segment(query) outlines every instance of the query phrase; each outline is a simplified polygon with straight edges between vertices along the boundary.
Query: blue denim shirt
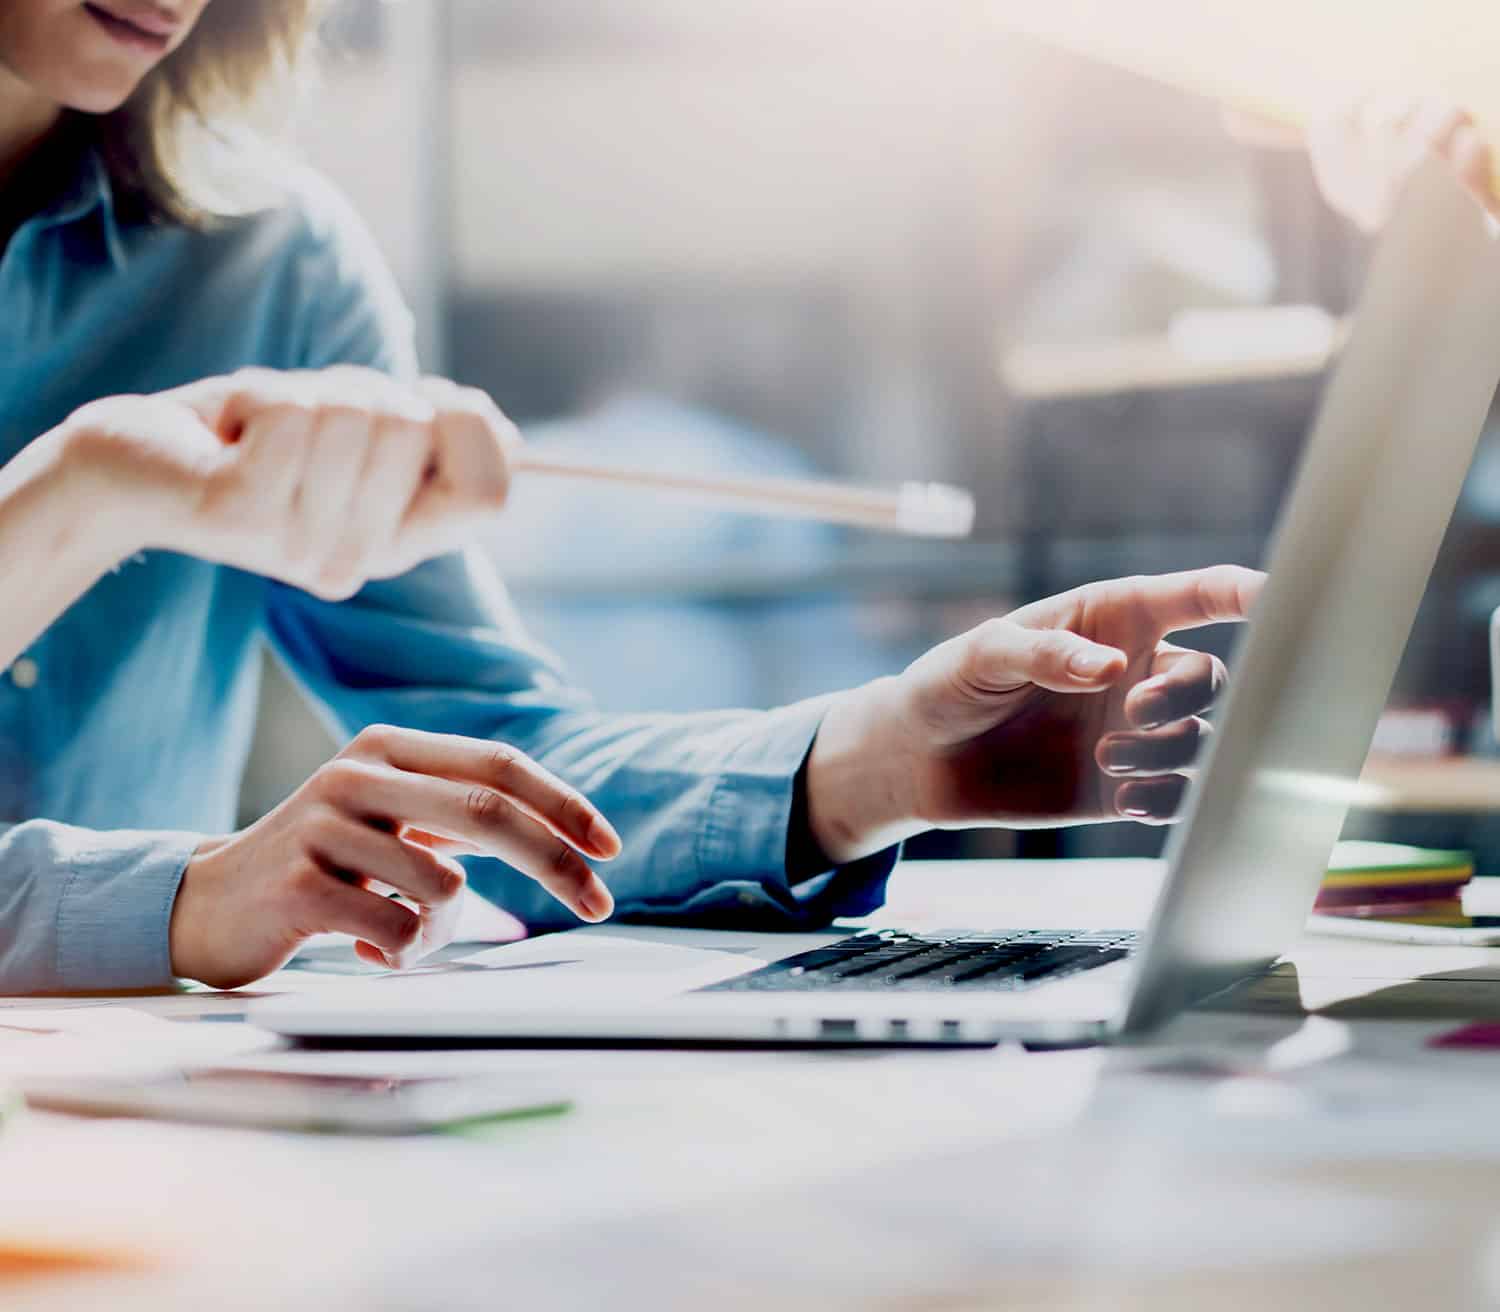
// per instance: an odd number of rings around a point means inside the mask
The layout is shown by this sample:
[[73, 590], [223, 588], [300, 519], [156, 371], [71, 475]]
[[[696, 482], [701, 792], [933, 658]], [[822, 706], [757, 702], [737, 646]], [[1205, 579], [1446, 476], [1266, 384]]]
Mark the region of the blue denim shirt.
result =
[[[476, 556], [444, 558], [334, 604], [262, 578], [167, 552], [153, 552], [124, 563], [71, 608], [0, 681], [0, 992], [148, 988], [171, 983], [167, 930], [176, 889], [199, 835], [230, 830], [255, 714], [260, 647], [269, 641], [341, 735], [376, 721], [510, 741], [580, 787], [608, 814], [624, 838], [624, 856], [603, 870], [623, 915], [690, 923], [730, 918], [768, 927], [803, 927], [878, 906], [892, 853], [790, 887], [784, 863], [793, 783], [824, 711], [817, 701], [775, 711], [674, 715], [603, 715], [522, 632], [499, 584]], [[294, 178], [283, 206], [201, 230], [124, 221], [100, 163], [89, 155], [73, 187], [16, 233], [0, 261], [0, 463], [92, 398], [159, 390], [247, 365], [305, 369], [352, 362], [408, 376], [416, 371], [409, 316], [367, 233], [332, 190], [309, 175]], [[533, 882], [495, 861], [470, 861], [472, 886], [537, 929], [563, 927], [571, 917]]]

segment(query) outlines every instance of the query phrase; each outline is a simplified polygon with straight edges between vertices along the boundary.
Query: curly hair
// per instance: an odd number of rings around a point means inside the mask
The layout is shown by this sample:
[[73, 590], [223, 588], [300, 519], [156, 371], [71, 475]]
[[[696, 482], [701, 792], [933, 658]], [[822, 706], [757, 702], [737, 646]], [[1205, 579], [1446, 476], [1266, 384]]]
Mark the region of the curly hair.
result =
[[103, 116], [96, 125], [104, 162], [119, 200], [143, 217], [200, 226], [217, 214], [237, 209], [233, 183], [211, 168], [201, 147], [206, 139], [223, 142], [237, 126], [249, 125], [270, 93], [295, 81], [323, 5], [323, 0], [218, 0], [207, 5], [189, 37], [152, 71], [120, 109]]

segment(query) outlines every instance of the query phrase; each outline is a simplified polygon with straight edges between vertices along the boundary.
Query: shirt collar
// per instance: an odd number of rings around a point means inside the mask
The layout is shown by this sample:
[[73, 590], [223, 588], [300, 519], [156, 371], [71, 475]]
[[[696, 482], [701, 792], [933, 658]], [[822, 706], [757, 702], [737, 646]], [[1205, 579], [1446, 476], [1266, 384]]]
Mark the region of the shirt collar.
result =
[[123, 269], [126, 263], [126, 254], [118, 219], [113, 188], [103, 161], [96, 149], [89, 148], [82, 152], [73, 176], [65, 188], [38, 217], [38, 226], [43, 229], [74, 224], [97, 212], [106, 253], [116, 269]]

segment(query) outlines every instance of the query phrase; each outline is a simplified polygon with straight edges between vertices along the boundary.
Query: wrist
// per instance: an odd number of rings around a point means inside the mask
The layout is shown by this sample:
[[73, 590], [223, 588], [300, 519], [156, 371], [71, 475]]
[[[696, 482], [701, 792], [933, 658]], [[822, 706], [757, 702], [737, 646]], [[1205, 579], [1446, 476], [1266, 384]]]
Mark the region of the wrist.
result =
[[184, 870], [170, 916], [168, 936], [171, 969], [174, 976], [185, 979], [206, 980], [212, 977], [212, 966], [203, 947], [204, 937], [203, 926], [211, 917], [206, 915], [204, 906], [206, 877], [211, 873], [205, 867], [205, 859], [224, 846], [228, 839], [221, 837], [211, 838], [205, 837], [190, 857]]
[[66, 424], [28, 443], [0, 472], [0, 509], [4, 515], [0, 535], [8, 556], [18, 561], [29, 556], [48, 562], [45, 576], [36, 580], [67, 603], [134, 550], [118, 517], [99, 510], [105, 498], [100, 489], [106, 480], [91, 473], [81, 452], [75, 432]]
[[86, 408], [34, 444], [32, 448], [45, 446], [51, 477], [70, 510], [69, 519], [78, 534], [78, 549], [91, 558], [101, 573], [148, 546], [143, 526], [153, 518], [153, 508], [135, 505], [129, 493], [135, 484], [118, 469], [117, 444], [89, 420]]
[[908, 736], [901, 732], [897, 680], [886, 677], [836, 697], [821, 724], [806, 763], [806, 798], [808, 827], [814, 841], [831, 862], [840, 866], [876, 853], [925, 829], [915, 808], [916, 763]]

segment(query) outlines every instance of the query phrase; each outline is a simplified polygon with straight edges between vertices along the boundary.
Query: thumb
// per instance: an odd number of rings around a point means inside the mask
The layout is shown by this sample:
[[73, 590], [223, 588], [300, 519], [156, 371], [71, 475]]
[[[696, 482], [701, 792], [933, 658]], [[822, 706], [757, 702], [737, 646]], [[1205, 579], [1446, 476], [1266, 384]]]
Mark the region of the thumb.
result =
[[966, 660], [968, 681], [987, 692], [1004, 692], [1030, 683], [1055, 692], [1074, 693], [1097, 691], [1112, 685], [1124, 672], [1127, 662], [1123, 652], [1064, 629], [1033, 629], [999, 620], [976, 629]]
[[162, 399], [176, 404], [192, 414], [222, 441], [234, 441], [238, 424], [231, 426], [231, 408], [241, 394], [235, 377], [211, 377], [178, 387], [159, 394]]
[[237, 442], [246, 426], [259, 415], [280, 406], [309, 406], [317, 401], [312, 376], [258, 368], [246, 368], [229, 375], [210, 377], [158, 394], [192, 412], [225, 443]]
[[225, 444], [194, 407], [182, 404], [176, 394], [171, 392], [150, 395], [109, 397], [93, 403], [78, 413], [81, 421], [113, 435], [117, 439], [126, 439], [170, 452], [179, 470], [200, 477], [210, 474], [222, 464], [227, 450]]

